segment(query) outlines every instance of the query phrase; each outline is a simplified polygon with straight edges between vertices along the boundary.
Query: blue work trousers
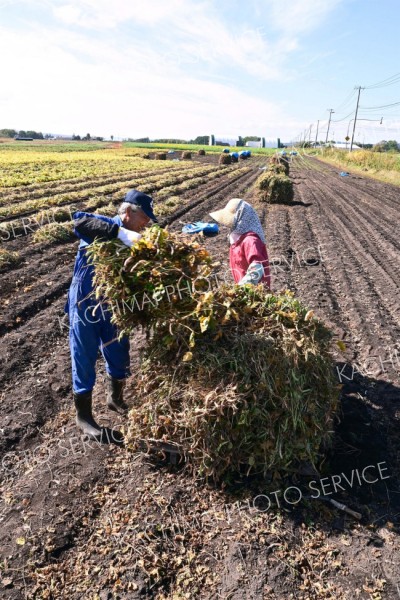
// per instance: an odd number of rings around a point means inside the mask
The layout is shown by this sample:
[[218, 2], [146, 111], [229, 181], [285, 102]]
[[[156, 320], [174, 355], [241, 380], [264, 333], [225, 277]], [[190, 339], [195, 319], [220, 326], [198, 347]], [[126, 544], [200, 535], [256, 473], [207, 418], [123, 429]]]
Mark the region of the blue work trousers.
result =
[[105, 304], [99, 305], [94, 313], [96, 302], [91, 298], [78, 301], [80, 295], [78, 292], [79, 284], [73, 282], [69, 291], [68, 300], [68, 309], [70, 329], [69, 334], [72, 368], [73, 389], [75, 393], [82, 394], [91, 391], [95, 384], [96, 374], [95, 369], [99, 348], [104, 358], [107, 373], [117, 379], [123, 379], [130, 375], [129, 340], [127, 336], [118, 341], [118, 330], [110, 321], [111, 315]]

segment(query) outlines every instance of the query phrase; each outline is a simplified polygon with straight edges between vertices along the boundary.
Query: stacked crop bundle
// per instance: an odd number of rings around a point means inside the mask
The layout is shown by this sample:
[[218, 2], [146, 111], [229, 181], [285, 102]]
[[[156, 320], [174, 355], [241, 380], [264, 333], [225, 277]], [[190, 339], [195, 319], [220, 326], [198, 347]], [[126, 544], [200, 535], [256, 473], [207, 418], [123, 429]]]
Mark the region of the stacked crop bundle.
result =
[[275, 203], [291, 204], [294, 197], [293, 183], [289, 177], [289, 163], [284, 157], [272, 157], [269, 162], [267, 170], [258, 179], [256, 183], [256, 187], [260, 201], [264, 202]]
[[259, 177], [256, 183], [256, 187], [260, 201], [274, 203], [291, 204], [294, 197], [293, 183], [290, 178], [281, 173], [275, 173], [271, 171], [267, 171]]
[[181, 155], [181, 158], [185, 160], [191, 160], [192, 158], [192, 153], [189, 151], [183, 151]]
[[278, 156], [274, 156], [270, 159], [269, 164], [269, 170], [273, 171], [277, 173], [283, 173], [287, 176], [289, 176], [289, 162], [287, 158], [288, 157]]
[[[142, 438], [178, 444], [185, 456], [187, 467], [200, 476], [218, 481], [242, 473], [266, 473], [272, 470], [293, 470], [298, 462], [305, 461], [316, 464], [322, 447], [329, 441], [338, 396], [330, 358], [330, 332], [288, 292], [278, 295], [270, 294], [261, 286], [212, 286], [212, 259], [196, 241], [171, 234], [154, 226], [146, 232], [141, 241], [130, 249], [120, 246], [117, 242], [95, 243], [89, 249], [96, 268], [97, 295], [107, 300], [121, 332], [129, 333], [140, 323], [148, 333], [149, 341], [135, 389], [135, 404], [131, 411], [127, 438], [132, 448], [136, 448], [138, 439]], [[146, 303], [136, 302], [146, 294]]]
[[221, 153], [219, 157], [219, 164], [226, 165], [228, 165], [232, 163], [232, 158], [230, 154], [227, 154]]

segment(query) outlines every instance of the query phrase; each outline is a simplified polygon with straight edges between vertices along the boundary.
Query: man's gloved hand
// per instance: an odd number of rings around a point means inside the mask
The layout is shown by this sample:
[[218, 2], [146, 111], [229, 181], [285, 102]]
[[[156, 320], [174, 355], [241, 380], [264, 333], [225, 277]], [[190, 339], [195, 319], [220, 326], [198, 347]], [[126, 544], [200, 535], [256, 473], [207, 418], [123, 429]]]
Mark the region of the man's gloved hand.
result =
[[248, 268], [246, 274], [238, 283], [238, 285], [251, 284], [256, 285], [261, 280], [264, 275], [264, 266], [260, 263], [252, 262]]
[[122, 227], [120, 227], [118, 233], [117, 238], [126, 245], [130, 247], [136, 242], [140, 240], [142, 236], [142, 235], [136, 232], [127, 229]]

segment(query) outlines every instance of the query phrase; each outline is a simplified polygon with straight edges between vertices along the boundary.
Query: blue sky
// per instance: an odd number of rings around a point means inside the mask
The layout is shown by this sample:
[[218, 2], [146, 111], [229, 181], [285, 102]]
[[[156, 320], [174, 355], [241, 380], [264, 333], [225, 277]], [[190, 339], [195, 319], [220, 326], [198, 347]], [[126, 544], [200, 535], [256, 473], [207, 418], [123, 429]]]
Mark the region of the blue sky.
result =
[[398, 34], [400, 3], [396, 0], [140, 0], [0, 0], [0, 60], [2, 85], [0, 89], [0, 126], [69, 134], [74, 133], [121, 137], [172, 137], [189, 138], [212, 133], [223, 136], [256, 135], [287, 140], [297, 137], [312, 125], [311, 140], [315, 136], [318, 119], [321, 139], [325, 137], [329, 108], [335, 109], [330, 136], [342, 141], [352, 123], [356, 101], [355, 85], [363, 85], [356, 138], [364, 142], [399, 138], [400, 106], [378, 109], [370, 108], [400, 101], [400, 79], [392, 85], [369, 87], [400, 72], [398, 57]]

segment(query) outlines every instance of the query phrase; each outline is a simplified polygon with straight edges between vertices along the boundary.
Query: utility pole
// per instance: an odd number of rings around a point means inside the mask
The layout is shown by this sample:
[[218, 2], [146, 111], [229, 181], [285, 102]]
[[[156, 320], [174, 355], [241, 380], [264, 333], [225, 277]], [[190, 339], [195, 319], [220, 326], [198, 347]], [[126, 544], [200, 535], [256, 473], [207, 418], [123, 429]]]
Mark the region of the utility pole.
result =
[[351, 153], [352, 150], [354, 139], [355, 130], [356, 126], [357, 116], [358, 112], [360, 95], [361, 89], [366, 89], [359, 86], [358, 88], [358, 92], [357, 103], [356, 108], [354, 121], [353, 128], [352, 136], [351, 140], [350, 151]]
[[311, 147], [311, 136], [312, 126], [313, 126], [311, 123], [309, 130], [309, 144]]
[[319, 129], [319, 119], [317, 122], [317, 126], [315, 140], [315, 146], [317, 146], [318, 131]]
[[327, 144], [328, 140], [329, 131], [331, 119], [332, 113], [336, 112], [332, 109], [326, 109], [329, 110], [330, 115], [329, 116], [328, 126], [327, 128], [326, 139], [325, 143]]

